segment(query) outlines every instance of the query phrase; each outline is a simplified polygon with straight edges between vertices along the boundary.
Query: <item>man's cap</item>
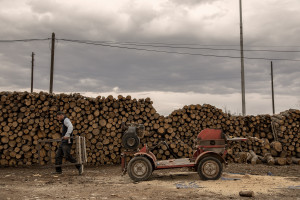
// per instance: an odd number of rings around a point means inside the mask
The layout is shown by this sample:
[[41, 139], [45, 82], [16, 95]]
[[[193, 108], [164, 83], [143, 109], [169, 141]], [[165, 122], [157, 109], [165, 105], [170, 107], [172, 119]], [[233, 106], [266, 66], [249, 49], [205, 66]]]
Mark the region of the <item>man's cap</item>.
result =
[[57, 115], [65, 115], [63, 111], [59, 111], [58, 110]]

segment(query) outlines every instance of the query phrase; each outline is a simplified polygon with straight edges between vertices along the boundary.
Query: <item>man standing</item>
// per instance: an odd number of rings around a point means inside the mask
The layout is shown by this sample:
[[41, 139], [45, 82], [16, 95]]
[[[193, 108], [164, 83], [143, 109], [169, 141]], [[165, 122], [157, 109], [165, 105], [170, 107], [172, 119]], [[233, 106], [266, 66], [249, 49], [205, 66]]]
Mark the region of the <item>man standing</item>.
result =
[[[69, 161], [72, 163], [76, 163], [76, 161], [70, 154], [71, 147], [73, 142], [73, 126], [69, 118], [68, 119], [62, 111], [58, 111], [57, 115], [57, 119], [61, 122], [62, 122], [62, 140], [61, 144], [58, 149], [56, 153], [55, 160], [55, 165], [61, 165], [63, 157], [65, 157], [67, 161]], [[83, 170], [83, 166], [79, 164], [77, 165], [75, 165], [79, 172], [79, 174], [82, 174]], [[62, 172], [62, 168], [60, 167], [56, 167], [56, 171], [55, 174], [61, 174]]]

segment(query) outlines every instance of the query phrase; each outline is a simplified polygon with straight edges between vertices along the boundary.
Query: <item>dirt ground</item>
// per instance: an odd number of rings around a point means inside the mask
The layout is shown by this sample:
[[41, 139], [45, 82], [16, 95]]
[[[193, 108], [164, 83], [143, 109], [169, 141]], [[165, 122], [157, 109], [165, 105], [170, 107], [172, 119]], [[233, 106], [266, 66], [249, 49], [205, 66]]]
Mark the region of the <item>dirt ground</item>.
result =
[[277, 166], [237, 164], [230, 164], [225, 170], [220, 180], [212, 181], [204, 181], [200, 180], [198, 174], [187, 169], [158, 170], [153, 172], [150, 180], [136, 183], [131, 180], [127, 174], [123, 176], [122, 175], [120, 166], [85, 167], [85, 171], [83, 175], [78, 175], [77, 170], [73, 167], [65, 167], [62, 175], [52, 175], [53, 169], [36, 166], [28, 168], [0, 168], [0, 199], [32, 199], [36, 200], [41, 199], [143, 199], [167, 199], [171, 200], [176, 199], [247, 199], [247, 197], [239, 197], [239, 191], [244, 190], [253, 191], [255, 196], [250, 199], [296, 199], [300, 200], [300, 165], [281, 166]]

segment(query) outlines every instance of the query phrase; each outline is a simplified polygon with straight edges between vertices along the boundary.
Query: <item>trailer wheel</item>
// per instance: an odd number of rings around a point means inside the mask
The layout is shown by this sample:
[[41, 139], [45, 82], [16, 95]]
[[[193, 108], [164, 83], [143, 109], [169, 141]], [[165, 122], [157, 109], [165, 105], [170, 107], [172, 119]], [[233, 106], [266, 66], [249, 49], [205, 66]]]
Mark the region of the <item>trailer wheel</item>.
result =
[[213, 157], [205, 157], [199, 162], [197, 170], [199, 175], [202, 180], [215, 180], [219, 179], [222, 173], [223, 168], [222, 164], [217, 158]]
[[153, 169], [152, 165], [148, 159], [144, 157], [140, 156], [139, 156], [131, 159], [128, 165], [128, 168], [127, 168], [130, 178], [135, 181], [144, 181], [148, 179], [151, 176]]
[[126, 133], [122, 138], [122, 143], [125, 148], [128, 149], [132, 150], [137, 149], [140, 143], [140, 140], [136, 134], [130, 133]]

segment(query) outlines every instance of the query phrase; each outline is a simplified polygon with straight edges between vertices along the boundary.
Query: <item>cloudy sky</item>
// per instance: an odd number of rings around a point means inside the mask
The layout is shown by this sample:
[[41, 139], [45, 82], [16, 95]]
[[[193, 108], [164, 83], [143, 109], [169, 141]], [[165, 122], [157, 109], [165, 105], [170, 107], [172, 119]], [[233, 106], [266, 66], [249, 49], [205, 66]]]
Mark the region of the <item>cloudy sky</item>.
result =
[[[54, 31], [56, 35], [54, 81], [54, 93], [79, 92], [88, 96], [128, 94], [137, 98], [151, 97], [159, 113], [166, 115], [183, 105], [208, 103], [237, 114], [241, 113], [241, 74], [239, 44], [239, 0], [131, 0], [90, 0], [86, 1], [78, 0], [0, 0], [0, 73], [0, 91], [30, 91], [31, 53], [35, 52], [34, 92], [49, 91], [50, 53], [50, 40], [26, 42], [2, 42], [7, 40], [30, 39], [48, 39]], [[300, 0], [243, 0], [244, 48], [246, 58], [261, 58], [259, 59], [245, 59], [246, 105], [247, 114], [263, 114], [272, 112], [270, 73], [270, 62], [273, 58], [276, 113], [292, 108], [300, 109]]]

